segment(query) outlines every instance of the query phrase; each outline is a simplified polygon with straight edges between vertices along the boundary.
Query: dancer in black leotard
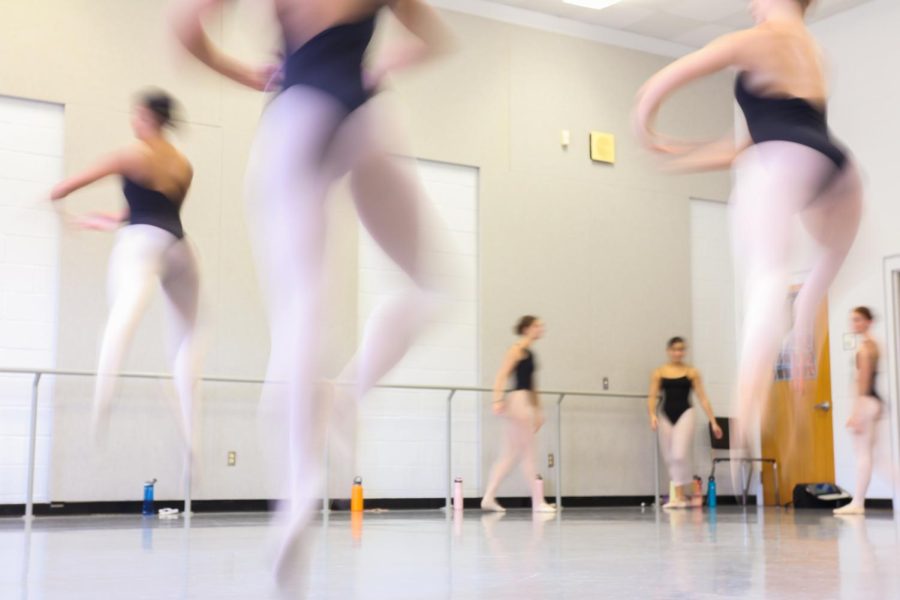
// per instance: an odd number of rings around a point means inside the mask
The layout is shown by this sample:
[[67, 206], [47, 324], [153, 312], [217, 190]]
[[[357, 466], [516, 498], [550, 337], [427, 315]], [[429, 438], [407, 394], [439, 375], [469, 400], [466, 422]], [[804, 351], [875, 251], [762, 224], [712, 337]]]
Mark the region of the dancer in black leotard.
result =
[[698, 370], [685, 364], [686, 343], [682, 337], [675, 337], [668, 341], [667, 348], [669, 362], [655, 370], [652, 376], [648, 400], [648, 409], [651, 428], [659, 433], [660, 449], [671, 477], [670, 498], [664, 508], [677, 508], [700, 504], [701, 497], [690, 499], [693, 481], [691, 453], [693, 446], [695, 415], [690, 400], [691, 391], [695, 393], [717, 438], [721, 438], [723, 433], [716, 421]]
[[117, 175], [123, 177], [123, 189], [128, 209], [115, 214], [93, 214], [79, 220], [83, 228], [107, 231], [118, 230], [109, 268], [110, 312], [103, 337], [98, 366], [98, 377], [94, 397], [94, 431], [105, 426], [115, 388], [115, 375], [120, 369], [139, 322], [147, 307], [157, 284], [161, 284], [169, 310], [174, 342], [174, 378], [182, 409], [178, 421], [189, 458], [197, 382], [200, 374], [200, 346], [197, 339], [197, 317], [199, 290], [198, 268], [192, 246], [185, 238], [180, 216], [180, 210], [192, 182], [193, 170], [188, 160], [166, 139], [165, 128], [172, 123], [173, 101], [167, 94], [155, 91], [144, 94], [136, 104], [132, 118], [132, 125], [138, 143], [112, 155], [91, 168], [58, 184], [52, 192], [52, 199], [58, 200], [106, 176]]
[[[745, 449], [752, 421], [768, 400], [774, 364], [786, 327], [783, 316], [790, 280], [789, 255], [794, 218], [799, 215], [806, 229], [818, 243], [819, 251], [794, 303], [792, 372], [800, 374], [810, 371], [803, 362], [815, 340], [812, 334], [815, 314], [849, 250], [858, 229], [862, 203], [862, 188], [856, 167], [828, 132], [826, 116], [827, 91], [819, 49], [803, 22], [810, 0], [749, 0], [757, 25], [752, 28], [723, 36], [702, 49], [672, 63], [651, 78], [640, 90], [635, 115], [637, 133], [648, 148], [669, 156], [673, 169], [698, 170], [736, 166], [736, 176], [732, 202], [734, 248], [739, 274], [744, 275], [744, 320], [738, 379], [737, 425], [732, 442]], [[653, 130], [654, 118], [665, 98], [688, 83], [728, 67], [741, 71], [734, 91], [746, 117], [751, 140], [737, 145], [731, 133], [721, 143], [699, 144], [667, 140]], [[804, 383], [801, 376], [792, 381], [795, 393], [799, 399]]]
[[879, 346], [870, 333], [873, 317], [872, 312], [866, 307], [861, 306], [854, 309], [850, 317], [852, 330], [859, 338], [859, 349], [855, 358], [857, 371], [856, 384], [856, 395], [852, 414], [847, 423], [847, 427], [853, 433], [857, 458], [856, 489], [851, 503], [833, 512], [838, 515], [864, 514], [865, 508], [865, 497], [872, 475], [877, 434], [877, 422], [882, 413], [884, 405], [876, 390], [876, 379], [880, 354]]
[[[495, 380], [493, 406], [494, 412], [506, 418], [505, 438], [500, 456], [492, 467], [481, 505], [482, 509], [500, 512], [506, 510], [496, 501], [496, 494], [500, 484], [516, 464], [520, 465], [526, 482], [532, 486], [538, 475], [534, 453], [534, 439], [544, 420], [534, 376], [537, 366], [531, 346], [544, 335], [544, 324], [539, 318], [529, 315], [521, 318], [514, 329], [520, 338], [508, 351]], [[553, 512], [555, 507], [546, 503], [543, 497], [532, 493], [532, 507], [534, 512]], [[513, 391], [505, 394], [510, 377], [514, 378]]]
[[[400, 156], [408, 153], [396, 146], [396, 137], [373, 93], [390, 73], [434, 58], [450, 50], [450, 35], [436, 11], [422, 0], [273, 0], [287, 54], [283, 67], [253, 69], [220, 52], [204, 33], [202, 18], [209, 9], [220, 7], [225, 0], [183, 0], [174, 14], [175, 31], [186, 48], [209, 67], [242, 84], [262, 91], [280, 71], [283, 87], [264, 109], [248, 168], [248, 218], [269, 310], [271, 345], [264, 410], [287, 412], [276, 424], [287, 428], [288, 447], [271, 452], [272, 461], [288, 459], [279, 479], [285, 486], [282, 514], [284, 535], [276, 570], [279, 577], [289, 576], [294, 557], [302, 555], [302, 535], [319, 499], [326, 403], [314, 398], [314, 383], [322, 377], [320, 369], [327, 224], [326, 202], [331, 185], [347, 173], [359, 217], [375, 242], [409, 277], [414, 286], [375, 309], [355, 360], [338, 379], [351, 382], [352, 391], [337, 390], [337, 399], [358, 400], [401, 359], [436, 306], [438, 288], [424, 261], [423, 244], [444, 230], [424, 232], [430, 216], [421, 186]], [[388, 9], [409, 32], [405, 43], [390, 44], [369, 67], [363, 64], [380, 10]], [[279, 439], [269, 431], [266, 439]]]

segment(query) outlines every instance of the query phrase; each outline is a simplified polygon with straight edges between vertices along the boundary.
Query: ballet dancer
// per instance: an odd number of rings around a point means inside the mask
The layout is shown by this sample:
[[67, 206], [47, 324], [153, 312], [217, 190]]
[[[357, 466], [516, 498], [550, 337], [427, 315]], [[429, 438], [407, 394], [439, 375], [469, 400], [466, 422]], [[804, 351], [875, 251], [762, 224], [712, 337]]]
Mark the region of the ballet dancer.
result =
[[[493, 412], [505, 418], [505, 437], [499, 459], [493, 465], [481, 504], [483, 510], [501, 512], [505, 510], [496, 500], [496, 492], [501, 482], [518, 462], [525, 479], [531, 490], [539, 474], [536, 467], [534, 443], [536, 435], [545, 421], [540, 403], [535, 374], [537, 364], [531, 346], [544, 335], [544, 324], [538, 317], [528, 315], [521, 318], [514, 329], [520, 338], [507, 352], [495, 379], [493, 398]], [[532, 509], [536, 512], [552, 512], [556, 510], [554, 506], [546, 503], [543, 497], [532, 492]], [[512, 392], [505, 393], [510, 378], [515, 378]]]
[[686, 343], [682, 337], [674, 337], [667, 342], [668, 362], [653, 371], [648, 398], [648, 410], [651, 429], [658, 432], [661, 453], [667, 466], [671, 480], [669, 501], [662, 508], [679, 508], [702, 505], [702, 497], [693, 497], [692, 453], [694, 438], [695, 412], [689, 400], [692, 390], [697, 397], [716, 438], [721, 440], [723, 433], [717, 422], [705, 390], [699, 370], [684, 363]]
[[96, 434], [105, 432], [118, 373], [157, 283], [161, 285], [165, 297], [171, 329], [173, 377], [180, 404], [179, 426], [186, 450], [185, 476], [189, 484], [193, 424], [197, 401], [197, 387], [201, 366], [201, 355], [197, 324], [199, 293], [199, 275], [195, 253], [185, 235], [179, 214], [193, 180], [193, 169], [187, 158], [167, 139], [166, 129], [173, 126], [174, 100], [164, 92], [153, 90], [140, 95], [133, 109], [131, 121], [136, 143], [111, 154], [91, 167], [57, 184], [51, 192], [51, 200], [59, 201], [76, 191], [108, 176], [121, 176], [127, 208], [115, 213], [90, 213], [75, 221], [82, 229], [118, 232], [109, 265], [108, 293], [110, 310], [102, 338], [93, 403], [93, 427]]
[[[186, 0], [176, 5], [172, 17], [176, 34], [187, 50], [210, 68], [239, 83], [261, 91], [280, 78], [280, 90], [263, 111], [248, 170], [248, 214], [257, 261], [267, 299], [271, 337], [267, 382], [285, 382], [279, 386], [268, 386], [276, 404], [287, 405], [288, 447], [281, 452], [289, 459], [285, 496], [289, 499], [280, 512], [285, 525], [275, 570], [280, 583], [289, 583], [290, 566], [304, 563], [305, 531], [319, 497], [326, 402], [315, 400], [315, 385], [320, 373], [327, 195], [333, 184], [348, 172], [355, 205], [361, 221], [377, 244], [410, 278], [414, 288], [376, 309], [365, 329], [358, 355], [339, 379], [353, 381], [351, 396], [359, 400], [401, 359], [437, 304], [438, 289], [426, 272], [422, 253], [427, 206], [420, 184], [387, 141], [393, 138], [374, 93], [390, 74], [440, 56], [452, 48], [451, 35], [434, 9], [421, 0], [364, 1], [358, 0], [273, 0], [286, 51], [283, 66], [254, 68], [228, 56], [212, 45], [204, 30], [202, 20], [225, 0]], [[389, 47], [366, 69], [363, 64], [382, 8], [391, 11], [410, 34], [411, 41]]]
[[851, 416], [847, 421], [847, 425], [854, 437], [857, 459], [857, 476], [855, 493], [850, 503], [834, 511], [835, 515], [857, 515], [864, 514], [866, 493], [870, 482], [874, 464], [874, 454], [877, 437], [877, 424], [885, 406], [876, 389], [876, 383], [880, 351], [877, 343], [870, 334], [870, 329], [873, 319], [870, 309], [861, 305], [853, 310], [850, 317], [852, 330], [860, 338], [859, 349], [856, 355], [856, 398]]
[[[826, 118], [827, 90], [819, 48], [803, 21], [811, 0], [751, 0], [750, 5], [757, 26], [721, 37], [700, 50], [677, 60], [652, 77], [639, 91], [635, 113], [636, 130], [643, 143], [652, 150], [669, 156], [674, 169], [699, 170], [735, 166], [736, 176], [732, 199], [733, 239], [735, 255], [744, 274], [744, 319], [738, 378], [736, 446], [745, 449], [750, 421], [767, 404], [774, 364], [787, 324], [784, 319], [790, 274], [789, 260], [793, 219], [799, 215], [806, 229], [818, 243], [818, 252], [796, 300], [793, 321], [793, 372], [805, 373], [802, 356], [811, 343], [815, 313], [852, 245], [858, 228], [862, 204], [862, 186], [856, 167], [846, 151], [830, 136]], [[669, 140], [654, 131], [654, 119], [664, 100], [687, 83], [732, 66], [738, 70], [734, 94], [744, 113], [750, 135], [748, 143], [736, 144], [732, 136], [720, 142], [697, 144]], [[798, 399], [802, 393], [803, 377], [794, 377], [793, 388]]]

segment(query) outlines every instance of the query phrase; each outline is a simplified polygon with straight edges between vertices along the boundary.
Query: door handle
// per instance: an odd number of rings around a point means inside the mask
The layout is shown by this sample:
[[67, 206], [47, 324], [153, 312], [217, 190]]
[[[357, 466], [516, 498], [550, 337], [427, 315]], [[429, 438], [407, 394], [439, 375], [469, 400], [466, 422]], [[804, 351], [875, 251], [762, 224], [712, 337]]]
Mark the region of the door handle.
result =
[[816, 410], [819, 410], [824, 412], [828, 412], [831, 408], [831, 403], [829, 402], [823, 402], [817, 404], [812, 407]]

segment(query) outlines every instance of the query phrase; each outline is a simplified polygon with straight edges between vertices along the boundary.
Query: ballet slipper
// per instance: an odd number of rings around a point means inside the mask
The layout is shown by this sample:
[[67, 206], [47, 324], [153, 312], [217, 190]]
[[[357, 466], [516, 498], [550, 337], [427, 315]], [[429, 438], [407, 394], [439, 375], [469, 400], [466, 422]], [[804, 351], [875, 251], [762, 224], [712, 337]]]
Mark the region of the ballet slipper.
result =
[[557, 509], [555, 505], [549, 504], [545, 502], [540, 502], [538, 503], [533, 503], [532, 510], [536, 513], [555, 513]]
[[482, 510], [486, 511], [499, 512], [504, 512], [507, 510], [499, 504], [494, 498], [483, 498], [480, 505]]
[[865, 506], [856, 505], [852, 502], [840, 508], [834, 509], [833, 514], [837, 516], [842, 516], [865, 515]]

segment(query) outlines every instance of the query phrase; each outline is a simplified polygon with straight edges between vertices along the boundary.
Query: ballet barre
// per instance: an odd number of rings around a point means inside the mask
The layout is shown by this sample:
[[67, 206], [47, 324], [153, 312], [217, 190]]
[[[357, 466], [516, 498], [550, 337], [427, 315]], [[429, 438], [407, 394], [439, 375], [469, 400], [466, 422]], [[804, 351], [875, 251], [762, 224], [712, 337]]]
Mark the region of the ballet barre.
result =
[[[31, 520], [34, 515], [34, 483], [36, 467], [36, 450], [40, 383], [43, 377], [97, 377], [97, 372], [81, 370], [13, 368], [0, 368], [0, 375], [17, 375], [32, 377], [29, 420], [29, 433], [26, 487], [25, 520]], [[452, 455], [452, 410], [454, 397], [460, 393], [493, 393], [493, 388], [466, 386], [416, 385], [402, 384], [383, 384], [375, 387], [382, 390], [446, 392], [445, 461], [446, 479], [445, 510], [450, 510], [453, 490]], [[562, 403], [568, 398], [646, 399], [646, 394], [578, 391], [540, 390], [539, 395], [546, 397], [555, 397], [556, 434], [555, 439], [555, 495], [557, 507], [562, 509]], [[218, 376], [205, 376], [200, 378], [200, 382], [263, 385], [267, 382], [262, 379]], [[116, 375], [122, 379], [145, 380], [171, 380], [173, 375], [158, 373], [124, 372]], [[658, 438], [654, 434], [654, 484], [656, 505], [658, 508], [660, 499]], [[191, 514], [191, 495], [190, 476], [185, 483], [184, 513]], [[328, 467], [326, 458], [323, 510], [328, 511], [330, 502], [328, 490]]]

